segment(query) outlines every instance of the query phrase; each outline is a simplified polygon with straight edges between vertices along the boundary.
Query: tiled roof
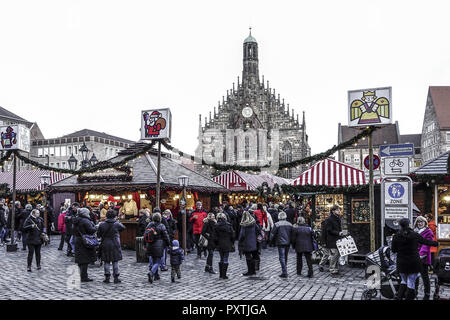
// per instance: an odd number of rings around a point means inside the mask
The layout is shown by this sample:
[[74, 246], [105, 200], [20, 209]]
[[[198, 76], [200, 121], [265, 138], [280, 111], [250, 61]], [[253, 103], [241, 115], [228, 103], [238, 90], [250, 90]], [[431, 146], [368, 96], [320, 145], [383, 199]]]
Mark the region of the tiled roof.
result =
[[440, 129], [450, 129], [450, 86], [430, 86], [429, 89], [437, 117]]
[[[398, 144], [399, 142], [397, 123], [385, 125], [373, 132], [372, 136], [373, 138], [373, 145], [376, 146], [388, 144]], [[341, 124], [339, 135], [340, 139], [339, 143], [349, 140], [357, 135], [361, 132], [359, 128], [349, 127]], [[351, 146], [358, 148], [364, 147], [368, 148], [368, 139], [363, 140], [361, 139], [356, 146]]]
[[114, 136], [107, 134], [103, 132], [100, 132], [88, 129], [83, 129], [67, 135], [62, 136], [61, 138], [81, 137], [86, 136], [96, 136], [101, 138], [113, 140], [129, 144], [133, 144], [137, 141], [133, 141]]
[[29, 122], [21, 117], [9, 111], [2, 107], [0, 107], [0, 117], [4, 117], [13, 119], [25, 122]]
[[413, 172], [415, 174], [427, 174], [432, 175], [443, 174], [447, 174], [447, 161], [450, 151], [444, 153], [438, 157], [424, 164]]
[[421, 146], [421, 134], [407, 134], [405, 135], [400, 135], [400, 139], [399, 143], [413, 143], [415, 148], [417, 148]]

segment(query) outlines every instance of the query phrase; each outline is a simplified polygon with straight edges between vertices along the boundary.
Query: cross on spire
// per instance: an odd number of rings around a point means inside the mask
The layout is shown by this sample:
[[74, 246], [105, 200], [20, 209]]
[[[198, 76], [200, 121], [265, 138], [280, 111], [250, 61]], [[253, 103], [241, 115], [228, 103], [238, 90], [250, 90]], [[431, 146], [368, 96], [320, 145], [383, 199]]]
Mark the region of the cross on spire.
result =
[[251, 31], [252, 27], [249, 27], [250, 37], [251, 35]]

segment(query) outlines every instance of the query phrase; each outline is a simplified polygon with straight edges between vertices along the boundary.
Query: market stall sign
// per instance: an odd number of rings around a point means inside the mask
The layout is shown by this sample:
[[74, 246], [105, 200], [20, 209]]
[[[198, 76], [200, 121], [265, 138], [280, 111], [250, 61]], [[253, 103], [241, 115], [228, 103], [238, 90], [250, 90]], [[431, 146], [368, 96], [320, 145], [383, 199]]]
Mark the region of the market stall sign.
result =
[[141, 112], [141, 140], [165, 140], [170, 143], [171, 135], [171, 124], [172, 118], [171, 113], [169, 107], [164, 109], [159, 109], [145, 110]]
[[382, 88], [377, 88], [367, 89], [348, 91], [348, 109], [349, 121], [348, 123], [349, 127], [383, 125], [392, 123], [392, 104], [391, 100], [392, 92], [392, 87], [386, 87]]
[[17, 124], [16, 125], [0, 126], [0, 142], [1, 140], [0, 150], [18, 150], [30, 153], [30, 129], [23, 125]]

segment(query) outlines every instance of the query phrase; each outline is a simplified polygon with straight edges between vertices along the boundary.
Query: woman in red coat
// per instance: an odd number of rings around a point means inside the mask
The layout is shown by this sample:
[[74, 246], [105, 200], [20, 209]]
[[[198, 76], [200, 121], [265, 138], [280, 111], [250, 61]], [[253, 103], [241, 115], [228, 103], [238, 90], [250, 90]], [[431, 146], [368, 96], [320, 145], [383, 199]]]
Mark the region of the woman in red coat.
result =
[[[194, 241], [197, 247], [197, 258], [201, 258], [201, 252], [205, 249], [198, 246], [198, 242], [202, 231], [203, 225], [203, 221], [207, 216], [207, 212], [202, 208], [202, 204], [199, 200], [196, 204], [196, 208], [195, 209], [191, 214], [191, 218], [189, 219], [193, 224], [193, 231]], [[206, 251], [205, 251], [205, 255], [206, 255]]]
[[63, 248], [65, 240], [65, 216], [66, 216], [69, 205], [67, 204], [65, 204], [59, 216], [58, 217], [58, 231], [60, 232], [61, 236], [60, 244], [58, 248], [58, 250], [63, 250]]

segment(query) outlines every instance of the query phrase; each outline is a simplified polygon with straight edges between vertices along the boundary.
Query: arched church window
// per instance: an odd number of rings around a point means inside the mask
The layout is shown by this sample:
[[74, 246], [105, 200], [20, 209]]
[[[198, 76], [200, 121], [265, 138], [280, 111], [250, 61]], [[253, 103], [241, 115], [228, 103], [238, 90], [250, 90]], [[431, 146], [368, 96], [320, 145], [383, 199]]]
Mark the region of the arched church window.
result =
[[249, 160], [250, 154], [249, 138], [248, 136], [246, 137], [245, 138], [245, 160]]
[[291, 162], [292, 160], [292, 148], [291, 144], [287, 141], [286, 140], [283, 144], [281, 155], [282, 155], [282, 160], [284, 163]]

